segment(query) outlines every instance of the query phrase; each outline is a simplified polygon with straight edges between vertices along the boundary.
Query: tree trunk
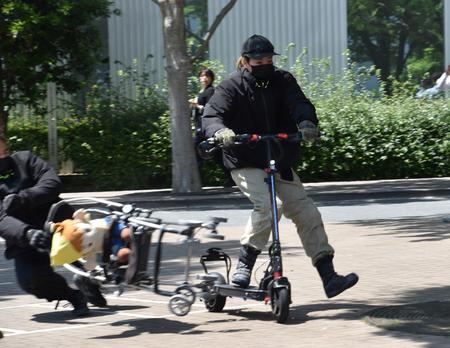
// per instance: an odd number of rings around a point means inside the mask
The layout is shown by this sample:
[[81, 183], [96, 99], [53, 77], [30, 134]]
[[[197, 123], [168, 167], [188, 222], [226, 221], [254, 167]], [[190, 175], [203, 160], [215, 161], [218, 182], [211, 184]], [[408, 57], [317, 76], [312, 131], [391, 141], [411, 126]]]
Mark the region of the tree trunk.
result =
[[169, 63], [168, 61], [167, 74], [169, 89], [168, 87], [172, 147], [172, 162], [173, 166], [172, 173], [172, 189], [174, 193], [189, 192], [198, 192], [202, 189], [193, 142], [191, 127], [191, 120], [189, 107], [187, 103], [188, 98], [187, 87], [187, 77], [189, 68], [179, 69], [169, 69]]
[[185, 0], [151, 0], [161, 8], [163, 19], [163, 32], [166, 62], [167, 82], [169, 98], [169, 106], [171, 126], [172, 152], [172, 189], [174, 193], [198, 192], [202, 189], [193, 142], [191, 126], [191, 119], [188, 100], [187, 76], [192, 65], [201, 55], [220, 22], [235, 4], [237, 0], [232, 0], [221, 10], [203, 39], [202, 45], [192, 57], [187, 57], [185, 37], [184, 9]]
[[173, 165], [172, 174], [172, 189], [174, 193], [193, 192], [199, 192], [202, 188], [193, 143], [190, 112], [188, 103], [187, 78], [191, 63], [186, 53], [185, 33], [184, 24], [184, 0], [156, 1], [162, 11], [163, 19], [163, 31], [166, 61], [167, 83], [168, 89], [172, 147], [172, 161]]

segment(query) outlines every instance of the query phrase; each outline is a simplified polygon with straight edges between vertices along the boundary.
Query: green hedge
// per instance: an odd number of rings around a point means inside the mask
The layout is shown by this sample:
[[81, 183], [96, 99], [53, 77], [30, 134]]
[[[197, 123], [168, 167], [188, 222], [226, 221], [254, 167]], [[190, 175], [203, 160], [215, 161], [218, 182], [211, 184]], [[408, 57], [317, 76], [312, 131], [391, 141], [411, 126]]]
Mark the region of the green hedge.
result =
[[325, 103], [317, 105], [321, 122], [319, 128], [327, 134], [319, 143], [304, 146], [303, 160], [298, 169], [303, 179], [308, 181], [363, 180], [434, 177], [450, 176], [450, 104], [448, 100], [419, 100], [409, 97], [398, 96], [369, 102], [359, 101], [352, 98], [346, 105]]

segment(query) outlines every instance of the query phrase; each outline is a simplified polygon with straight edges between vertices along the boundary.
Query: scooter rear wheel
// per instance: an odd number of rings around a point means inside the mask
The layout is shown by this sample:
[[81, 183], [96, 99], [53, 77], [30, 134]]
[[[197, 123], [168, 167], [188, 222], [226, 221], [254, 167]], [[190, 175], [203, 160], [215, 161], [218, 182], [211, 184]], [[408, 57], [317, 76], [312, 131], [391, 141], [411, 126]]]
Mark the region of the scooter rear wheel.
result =
[[285, 288], [278, 288], [273, 290], [271, 302], [272, 312], [276, 319], [278, 323], [284, 323], [288, 319], [289, 311], [289, 305], [290, 303], [288, 290]]

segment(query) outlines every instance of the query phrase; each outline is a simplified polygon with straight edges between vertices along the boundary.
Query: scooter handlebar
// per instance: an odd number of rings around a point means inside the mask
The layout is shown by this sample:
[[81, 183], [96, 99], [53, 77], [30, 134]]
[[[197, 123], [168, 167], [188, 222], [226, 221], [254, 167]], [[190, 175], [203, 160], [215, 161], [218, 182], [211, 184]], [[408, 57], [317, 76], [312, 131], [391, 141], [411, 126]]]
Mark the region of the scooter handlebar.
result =
[[[235, 144], [236, 146], [248, 144], [255, 141], [282, 140], [299, 143], [303, 140], [301, 132], [294, 133], [282, 133], [262, 135], [254, 134], [236, 134], [235, 139]], [[211, 137], [204, 141], [198, 145], [197, 150], [201, 157], [205, 159], [210, 159], [214, 157], [214, 153], [223, 145], [216, 137]], [[325, 133], [319, 132], [317, 137], [321, 137], [325, 136]]]

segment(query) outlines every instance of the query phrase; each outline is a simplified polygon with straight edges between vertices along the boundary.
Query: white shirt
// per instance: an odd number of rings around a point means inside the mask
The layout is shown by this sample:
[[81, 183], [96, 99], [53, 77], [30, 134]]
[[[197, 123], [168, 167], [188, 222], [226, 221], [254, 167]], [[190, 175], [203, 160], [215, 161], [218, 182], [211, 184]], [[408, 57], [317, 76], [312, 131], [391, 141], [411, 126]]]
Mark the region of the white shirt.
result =
[[444, 91], [450, 89], [450, 75], [448, 75], [444, 72], [441, 76], [436, 82], [436, 86], [439, 90]]

